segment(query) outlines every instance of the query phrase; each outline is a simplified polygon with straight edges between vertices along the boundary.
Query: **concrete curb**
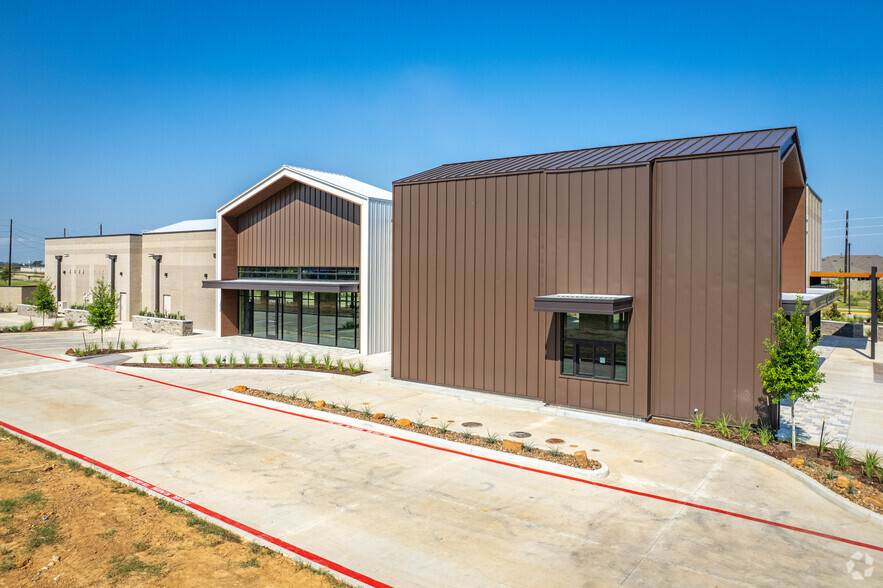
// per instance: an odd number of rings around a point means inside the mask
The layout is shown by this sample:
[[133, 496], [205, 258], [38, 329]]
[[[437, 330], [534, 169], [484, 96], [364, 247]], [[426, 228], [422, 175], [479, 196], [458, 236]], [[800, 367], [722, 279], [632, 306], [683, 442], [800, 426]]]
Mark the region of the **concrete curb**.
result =
[[612, 424], [661, 433], [704, 443], [754, 459], [772, 467], [799, 481], [810, 490], [838, 506], [862, 519], [883, 527], [883, 516], [859, 505], [837, 494], [812, 478], [789, 465], [777, 459], [752, 449], [727, 441], [696, 432], [639, 421], [578, 411], [548, 407], [552, 410], [539, 410], [542, 412]]
[[594, 470], [587, 470], [538, 459], [440, 438], [390, 426], [381, 423], [354, 418], [323, 411], [310, 409], [239, 393], [229, 389], [223, 389], [222, 394], [239, 397], [247, 397], [250, 402], [273, 408], [285, 407], [285, 410], [305, 416], [314, 417], [319, 413], [327, 420], [349, 428], [366, 430], [386, 437], [394, 436], [427, 445], [506, 463], [515, 467], [539, 470], [554, 474], [590, 480], [597, 480], [607, 477], [610, 472], [609, 467], [601, 461], [601, 468]]

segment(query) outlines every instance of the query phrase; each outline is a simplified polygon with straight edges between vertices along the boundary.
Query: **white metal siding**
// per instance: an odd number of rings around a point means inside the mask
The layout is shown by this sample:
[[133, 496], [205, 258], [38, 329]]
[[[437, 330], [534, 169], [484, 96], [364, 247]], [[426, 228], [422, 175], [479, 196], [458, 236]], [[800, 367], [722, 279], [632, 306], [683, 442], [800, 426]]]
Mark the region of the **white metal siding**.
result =
[[820, 197], [807, 185], [806, 213], [807, 229], [807, 240], [806, 249], [807, 255], [806, 266], [807, 272], [814, 272], [821, 271], [821, 244], [822, 222], [822, 202]]
[[367, 219], [363, 219], [362, 231], [368, 231], [368, 264], [367, 271], [363, 271], [361, 278], [367, 281], [368, 295], [365, 310], [367, 333], [367, 349], [362, 349], [363, 353], [370, 354], [389, 351], [391, 346], [391, 314], [392, 310], [391, 297], [391, 256], [392, 202], [372, 199], [367, 204]]

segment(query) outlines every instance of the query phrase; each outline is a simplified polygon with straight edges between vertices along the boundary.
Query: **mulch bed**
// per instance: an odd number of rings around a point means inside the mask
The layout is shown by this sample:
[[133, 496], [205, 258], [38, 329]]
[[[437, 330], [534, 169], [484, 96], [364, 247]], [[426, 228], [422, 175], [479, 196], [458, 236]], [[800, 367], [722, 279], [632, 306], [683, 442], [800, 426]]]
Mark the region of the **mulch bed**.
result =
[[[756, 432], [752, 432], [747, 442], [742, 442], [735, 429], [731, 429], [730, 437], [726, 438], [707, 423], [698, 429], [691, 423], [654, 417], [647, 422], [659, 425], [696, 432], [741, 445], [768, 455], [784, 462], [819, 482], [829, 489], [853, 502], [874, 512], [883, 514], [883, 470], [879, 471], [877, 477], [867, 477], [862, 470], [861, 461], [853, 459], [847, 468], [839, 468], [831, 447], [818, 455], [818, 446], [800, 443], [796, 443], [796, 450], [791, 450], [790, 441], [771, 440], [766, 446], [762, 445]], [[847, 488], [836, 486], [837, 476], [845, 476], [853, 486], [852, 492]], [[795, 465], [794, 458], [806, 460], [803, 465]]]
[[360, 405], [360, 408], [345, 407], [327, 402], [322, 406], [315, 406], [320, 400], [306, 400], [302, 397], [292, 396], [237, 385], [232, 391], [313, 410], [333, 413], [372, 422], [378, 422], [395, 428], [408, 430], [422, 434], [466, 444], [491, 448], [495, 450], [553, 462], [581, 469], [595, 470], [601, 467], [600, 462], [592, 459], [582, 462], [572, 455], [559, 450], [547, 450], [525, 445], [521, 451], [512, 450], [503, 447], [503, 441], [499, 439], [488, 440], [489, 433], [484, 435], [451, 430], [441, 431], [444, 425], [453, 426], [454, 421], [443, 421], [432, 416], [429, 420], [439, 424], [410, 422], [406, 425], [397, 424], [398, 417], [372, 411], [368, 405]]
[[[88, 351], [78, 354], [70, 347], [64, 354], [72, 357], [88, 357], [115, 354], [135, 353], [145, 351], [153, 351], [167, 349], [166, 347], [140, 347], [137, 349], [129, 349], [121, 350], [117, 349], [109, 350], [101, 350], [97, 352]], [[125, 365], [137, 365], [135, 364], [122, 364]]]
[[20, 329], [16, 331], [2, 331], [8, 333], [13, 333], [17, 334], [24, 333], [51, 332], [74, 331], [82, 330], [85, 327], [81, 326], [77, 326], [69, 328], [67, 327], [57, 328], [57, 329], [52, 326], [36, 326], [26, 331]]
[[225, 364], [218, 366], [212, 362], [205, 366], [200, 363], [194, 363], [189, 366], [182, 362], [176, 366], [169, 363], [146, 363], [128, 362], [121, 365], [121, 367], [152, 368], [178, 369], [235, 370], [239, 369], [262, 370], [273, 370], [304, 371], [342, 375], [355, 377], [371, 373], [366, 370], [351, 372], [348, 370], [341, 372], [335, 368], [328, 370], [323, 367], [315, 368], [311, 366], [299, 367], [301, 366], [288, 367], [281, 364], [278, 367], [271, 364], [265, 364], [261, 366], [254, 364], [247, 366], [240, 364], [233, 365]]

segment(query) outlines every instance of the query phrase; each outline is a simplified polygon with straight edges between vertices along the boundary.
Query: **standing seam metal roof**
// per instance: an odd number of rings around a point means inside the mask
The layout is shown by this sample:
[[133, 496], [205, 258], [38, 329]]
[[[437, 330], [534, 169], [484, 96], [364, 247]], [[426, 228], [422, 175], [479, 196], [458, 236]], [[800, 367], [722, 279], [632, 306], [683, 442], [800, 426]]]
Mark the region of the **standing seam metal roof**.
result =
[[657, 159], [707, 155], [780, 148], [797, 133], [795, 126], [762, 130], [612, 146], [448, 164], [443, 165], [393, 182], [394, 184], [420, 182], [533, 171], [580, 169], [596, 167], [649, 163]]

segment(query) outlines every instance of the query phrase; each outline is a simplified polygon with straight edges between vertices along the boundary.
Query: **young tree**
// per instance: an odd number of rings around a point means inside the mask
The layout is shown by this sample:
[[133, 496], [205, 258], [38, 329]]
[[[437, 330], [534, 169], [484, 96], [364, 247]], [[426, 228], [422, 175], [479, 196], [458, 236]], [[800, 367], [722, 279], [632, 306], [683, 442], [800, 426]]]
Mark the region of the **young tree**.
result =
[[8, 282], [10, 278], [11, 274], [11, 269], [9, 264], [3, 264], [0, 268], [0, 281], [4, 284]]
[[34, 292], [32, 296], [33, 302], [36, 310], [41, 313], [43, 321], [43, 326], [45, 326], [45, 314], [53, 314], [57, 312], [57, 308], [55, 296], [46, 280], [40, 280], [37, 284]]
[[814, 350], [817, 332], [811, 333], [807, 331], [805, 313], [801, 298], [798, 297], [795, 304], [795, 312], [788, 318], [780, 307], [772, 319], [775, 332], [775, 341], [765, 340], [763, 344], [769, 359], [758, 366], [763, 385], [772, 403], [777, 404], [788, 398], [791, 402], [791, 441], [792, 449], [796, 449], [796, 428], [794, 424], [794, 406], [798, 400], [811, 401], [819, 398], [818, 391], [819, 384], [825, 381], [825, 375], [819, 371], [819, 358]]
[[103, 335], [104, 331], [113, 327], [115, 323], [117, 305], [115, 293], [103, 279], [99, 279], [95, 287], [91, 290], [92, 298], [92, 302], [87, 307], [89, 314], [87, 321], [88, 324], [93, 327], [93, 332], [100, 331], [101, 335], [101, 346], [103, 350]]

